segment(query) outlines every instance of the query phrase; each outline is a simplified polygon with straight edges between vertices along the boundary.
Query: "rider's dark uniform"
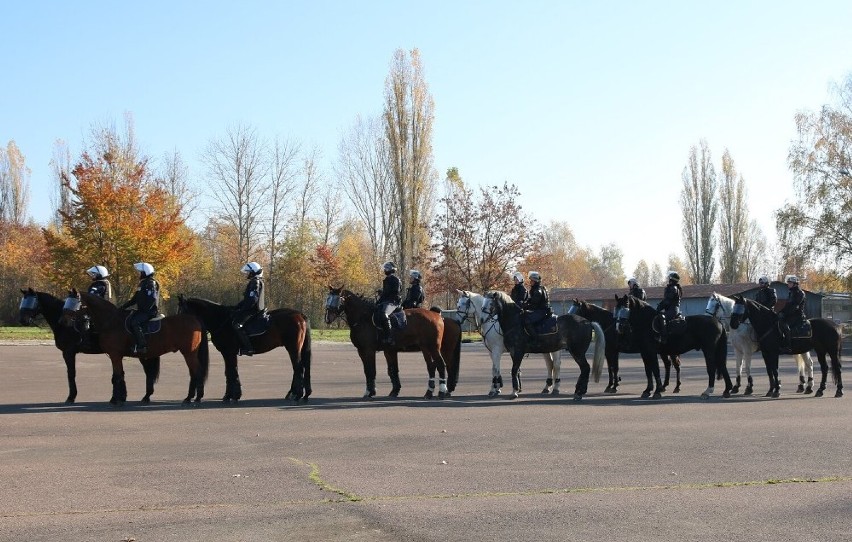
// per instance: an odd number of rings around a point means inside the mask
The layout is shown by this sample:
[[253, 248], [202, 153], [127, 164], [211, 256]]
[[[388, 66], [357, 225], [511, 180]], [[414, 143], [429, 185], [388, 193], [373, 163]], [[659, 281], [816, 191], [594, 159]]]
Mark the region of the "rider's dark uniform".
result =
[[132, 298], [121, 306], [123, 310], [135, 305], [136, 309], [131, 316], [128, 322], [136, 341], [136, 353], [145, 353], [147, 349], [147, 345], [143, 329], [143, 325], [153, 318], [157, 316], [159, 312], [158, 305], [160, 288], [158, 282], [154, 279], [153, 275], [149, 275], [140, 279], [138, 287]]
[[646, 301], [646, 294], [645, 290], [638, 285], [634, 283], [632, 287], [631, 287], [628, 294], [643, 301]]
[[797, 327], [806, 319], [805, 310], [805, 294], [795, 283], [789, 290], [786, 303], [779, 313], [780, 320], [783, 324], [785, 345], [788, 350], [791, 345], [792, 334], [791, 330]]
[[777, 294], [775, 289], [768, 286], [759, 288], [755, 296], [755, 301], [770, 309], [774, 309], [777, 302]]
[[517, 282], [512, 289], [510, 293], [510, 296], [515, 303], [520, 306], [523, 306], [526, 301], [528, 297], [528, 293], [526, 288], [523, 282]]
[[245, 355], [253, 355], [254, 351], [250, 340], [243, 327], [247, 321], [257, 314], [263, 312], [266, 308], [265, 303], [264, 286], [262, 276], [255, 274], [249, 280], [244, 291], [242, 300], [236, 305], [232, 318], [232, 325], [242, 345], [241, 351]]
[[535, 325], [551, 315], [551, 311], [547, 289], [539, 282], [534, 281], [529, 291], [527, 299], [523, 306], [525, 313], [525, 323], [528, 331], [532, 331]]
[[400, 280], [396, 275], [394, 271], [389, 271], [383, 280], [382, 287], [377, 303], [377, 319], [384, 333], [384, 342], [392, 344], [391, 327], [389, 316], [392, 313], [400, 306], [402, 285]]
[[407, 290], [405, 299], [402, 303], [402, 307], [405, 309], [416, 308], [420, 308], [425, 299], [424, 292], [419, 279], [413, 279], [410, 286]]

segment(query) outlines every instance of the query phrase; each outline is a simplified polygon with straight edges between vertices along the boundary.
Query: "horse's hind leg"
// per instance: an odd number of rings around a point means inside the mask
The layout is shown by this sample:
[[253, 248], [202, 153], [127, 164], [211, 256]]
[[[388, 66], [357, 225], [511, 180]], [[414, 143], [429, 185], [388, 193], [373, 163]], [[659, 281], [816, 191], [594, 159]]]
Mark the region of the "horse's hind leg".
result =
[[678, 355], [673, 356], [673, 364], [675, 368], [676, 378], [676, 385], [672, 392], [673, 393], [679, 393], [681, 390], [681, 379], [680, 375], [681, 371], [681, 361]]
[[672, 362], [671, 357], [667, 355], [659, 355], [662, 359], [664, 365], [665, 371], [665, 376], [663, 382], [662, 387], [659, 391], [666, 391], [669, 385], [670, 381], [670, 377]]
[[[395, 352], [385, 351], [385, 355], [387, 366], [387, 371], [391, 382], [392, 388], [388, 395], [390, 397], [398, 397], [401, 390], [401, 380], [399, 374], [398, 354]], [[430, 361], [426, 359], [427, 367]]]
[[512, 354], [512, 375], [513, 391], [509, 398], [513, 399], [518, 398], [522, 390], [520, 366], [523, 358], [523, 352], [519, 355]]
[[67, 403], [72, 404], [75, 402], [77, 394], [76, 379], [76, 351], [72, 349], [62, 351], [64, 361], [66, 365], [68, 386], [69, 388], [69, 393], [65, 401]]
[[156, 358], [140, 359], [146, 378], [146, 392], [141, 401], [144, 404], [149, 404], [151, 395], [154, 393], [154, 385], [159, 377], [160, 363], [160, 357], [154, 357]]
[[238, 371], [238, 361], [236, 352], [233, 353], [223, 354], [225, 369], [226, 384], [225, 391], [222, 401], [227, 403], [232, 401], [236, 402], [240, 400], [242, 393], [241, 384]]
[[194, 402], [199, 404], [204, 394], [204, 384], [200, 369], [200, 364], [196, 352], [181, 352], [184, 356], [189, 371], [190, 379], [188, 389], [188, 393], [186, 397], [183, 401], [184, 405], [192, 402], [194, 397]]
[[746, 350], [743, 354], [743, 362], [747, 376], [747, 385], [743, 395], [751, 395], [753, 392], [753, 378], [751, 374], [751, 367], [752, 353]]
[[[432, 349], [431, 354], [433, 365], [437, 370], [439, 378], [439, 398], [443, 398], [451, 396], [447, 386], [447, 379], [446, 364], [438, 346]], [[432, 381], [433, 376], [430, 379], [430, 387], [433, 386]], [[430, 374], [433, 375], [433, 371], [430, 368]]]
[[581, 370], [575, 387], [574, 400], [579, 401], [587, 392], [591, 369], [585, 354], [586, 349], [577, 349], [570, 353]]
[[491, 388], [488, 393], [489, 397], [494, 397], [500, 395], [503, 383], [502, 380], [500, 364], [501, 364], [502, 350], [495, 347], [490, 351], [492, 362], [492, 381]]
[[120, 405], [127, 401], [127, 392], [126, 383], [124, 378], [123, 363], [122, 357], [115, 358], [111, 357], [113, 372], [111, 380], [113, 389], [110, 404], [115, 405]]
[[543, 355], [545, 362], [547, 374], [545, 385], [541, 393], [544, 394], [550, 394], [553, 389], [554, 378], [553, 378], [555, 374], [553, 353], [544, 353]]

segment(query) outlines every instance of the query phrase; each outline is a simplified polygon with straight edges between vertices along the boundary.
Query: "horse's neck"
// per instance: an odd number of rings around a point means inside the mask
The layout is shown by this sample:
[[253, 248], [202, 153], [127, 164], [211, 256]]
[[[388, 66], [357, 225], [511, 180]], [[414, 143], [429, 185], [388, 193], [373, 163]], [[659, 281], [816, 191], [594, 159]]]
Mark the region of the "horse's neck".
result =
[[764, 309], [762, 305], [755, 302], [752, 305], [746, 304], [747, 308], [748, 308], [749, 320], [757, 333], [761, 334], [770, 329], [773, 323], [771, 315], [775, 313], [768, 309]]
[[55, 331], [59, 325], [59, 321], [62, 315], [63, 302], [56, 298], [47, 294], [41, 293], [43, 294], [38, 294], [39, 303], [41, 306], [41, 312], [51, 329]]
[[368, 301], [353, 294], [349, 294], [346, 298], [343, 306], [346, 317], [348, 321], [355, 322], [366, 320], [370, 320], [372, 317], [372, 310]]
[[488, 319], [490, 315], [485, 313], [483, 310], [484, 301], [484, 297], [480, 295], [472, 294], [469, 297], [474, 309], [474, 316], [479, 320], [476, 324], [480, 324]]
[[590, 317], [589, 319], [596, 322], [604, 324], [608, 324], [612, 322], [615, 318], [611, 312], [607, 310], [597, 306], [593, 305], [588, 305]]

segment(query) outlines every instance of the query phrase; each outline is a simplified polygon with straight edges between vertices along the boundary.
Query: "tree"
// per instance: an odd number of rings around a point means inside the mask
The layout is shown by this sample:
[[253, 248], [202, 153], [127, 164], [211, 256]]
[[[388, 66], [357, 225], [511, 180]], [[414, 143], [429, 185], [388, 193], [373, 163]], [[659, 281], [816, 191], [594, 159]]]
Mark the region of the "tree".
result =
[[852, 73], [841, 84], [835, 86], [837, 101], [833, 104], [826, 104], [817, 112], [804, 111], [796, 114], [797, 139], [792, 143], [788, 157], [788, 166], [794, 177], [795, 200], [776, 212], [776, 224], [780, 239], [790, 257], [816, 260], [847, 274], [852, 268]]
[[592, 286], [598, 288], [616, 288], [624, 285], [626, 280], [622, 262], [623, 256], [623, 252], [613, 243], [601, 247], [599, 254], [594, 256], [590, 260], [590, 267], [593, 280]]
[[141, 155], [135, 145], [132, 125], [128, 124], [126, 134], [120, 135], [112, 128], [93, 129], [94, 141], [90, 144], [94, 154], [84, 153], [72, 172], [73, 180], [69, 179], [67, 188], [71, 194], [70, 211], [61, 211], [62, 227], [57, 231], [50, 229], [42, 230], [52, 263], [48, 274], [56, 284], [67, 284], [82, 288], [86, 282], [83, 271], [95, 264], [105, 265], [110, 270], [111, 280], [119, 298], [128, 296], [138, 274], [131, 266], [135, 262], [146, 261], [154, 265], [166, 298], [171, 284], [192, 252], [192, 239], [184, 225], [179, 203], [152, 178], [147, 158]]
[[633, 278], [635, 278], [642, 287], [652, 286], [652, 278], [651, 270], [645, 260], [641, 259], [638, 263], [633, 273]]
[[541, 234], [542, 243], [539, 250], [526, 258], [525, 268], [534, 268], [549, 277], [547, 286], [564, 288], [584, 286], [590, 284], [592, 277], [592, 272], [589, 265], [591, 251], [578, 245], [572, 230], [567, 222], [551, 221]]
[[63, 140], [57, 139], [54, 145], [53, 157], [50, 162], [53, 180], [53, 189], [51, 192], [50, 199], [53, 210], [53, 217], [51, 221], [52, 226], [59, 230], [62, 223], [62, 212], [69, 213], [71, 210], [70, 206], [71, 194], [69, 189], [72, 166], [71, 153], [66, 144]]
[[666, 284], [666, 277], [659, 263], [655, 262], [651, 267], [648, 281], [647, 286], [662, 286]]
[[505, 184], [501, 187], [495, 186], [479, 189], [478, 197], [474, 197], [474, 191], [462, 188], [452, 197], [443, 197], [444, 211], [433, 221], [433, 249], [435, 256], [435, 279], [448, 281], [440, 287], [447, 290], [464, 288], [480, 292], [508, 285], [508, 273], [535, 249], [538, 242], [538, 225], [532, 218], [527, 216], [519, 203], [520, 193], [515, 185]]
[[[296, 163], [300, 146], [292, 141], [276, 138], [272, 145], [270, 153], [269, 209], [270, 213], [267, 232], [267, 256], [269, 264], [269, 276], [275, 277], [278, 262], [279, 244], [283, 242], [287, 234], [287, 228], [290, 222], [287, 215], [293, 195], [297, 187], [296, 179], [297, 173]], [[277, 286], [274, 280], [269, 280], [268, 289], [271, 301], [277, 297]]]
[[742, 267], [744, 274], [744, 279], [750, 281], [756, 281], [761, 276], [765, 275], [771, 277], [776, 274], [770, 270], [771, 268], [767, 262], [767, 245], [765, 236], [762, 230], [755, 220], [750, 220], [748, 227], [748, 231], [745, 237], [745, 242], [743, 246]]
[[690, 274], [695, 283], [706, 284], [712, 281], [715, 263], [714, 256], [714, 232], [718, 211], [718, 203], [716, 199], [716, 176], [707, 142], [701, 139], [699, 147], [691, 147], [687, 164], [682, 173], [683, 187], [680, 200], [683, 215], [682, 226], [684, 244]]
[[690, 275], [690, 272], [686, 264], [682, 261], [680, 257], [674, 254], [670, 254], [668, 260], [668, 270], [663, 273], [660, 279], [660, 286], [667, 285], [667, 277], [670, 272], [677, 272], [680, 277], [680, 284], [686, 284], [692, 283], [695, 284], [701, 284], [698, 282], [694, 281]]
[[221, 138], [211, 140], [204, 151], [202, 158], [207, 167], [212, 193], [220, 206], [218, 215], [233, 225], [238, 237], [238, 248], [240, 259], [246, 262], [258, 258], [261, 246], [261, 229], [264, 212], [266, 208], [269, 185], [266, 175], [268, 170], [264, 144], [258, 137], [256, 129], [245, 125], [238, 125], [227, 128], [225, 135]]
[[720, 244], [720, 282], [731, 284], [741, 282], [748, 276], [745, 259], [748, 241], [748, 234], [749, 222], [746, 187], [742, 175], [738, 175], [734, 162], [726, 148], [722, 158], [722, 178], [719, 186], [720, 204], [719, 236]]
[[402, 269], [407, 269], [411, 263], [428, 248], [427, 228], [432, 210], [431, 204], [437, 175], [433, 167], [432, 144], [432, 127], [434, 116], [434, 104], [425, 79], [419, 51], [414, 48], [410, 53], [410, 61], [402, 49], [395, 51], [385, 86], [384, 127], [388, 145], [392, 201], [394, 243], [392, 247], [392, 257]]
[[25, 158], [14, 141], [10, 140], [5, 149], [0, 148], [0, 221], [22, 226], [27, 221], [27, 209], [29, 201], [29, 184], [31, 171], [26, 165]]

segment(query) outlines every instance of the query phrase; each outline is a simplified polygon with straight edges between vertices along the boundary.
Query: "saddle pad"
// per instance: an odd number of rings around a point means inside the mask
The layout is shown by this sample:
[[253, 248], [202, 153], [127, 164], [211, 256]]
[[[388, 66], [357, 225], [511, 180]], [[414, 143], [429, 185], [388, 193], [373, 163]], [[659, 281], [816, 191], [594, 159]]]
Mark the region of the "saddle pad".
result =
[[798, 339], [811, 338], [812, 334], [812, 329], [810, 321], [806, 320], [799, 325], [791, 329], [791, 337], [794, 339]]
[[256, 336], [264, 334], [270, 328], [270, 318], [267, 311], [263, 311], [251, 317], [243, 326], [244, 331], [250, 336]]
[[402, 310], [397, 310], [389, 316], [391, 327], [395, 329], [402, 330], [406, 328], [407, 324], [407, 320], [405, 312]]
[[557, 323], [557, 317], [554, 315], [552, 315], [539, 322], [535, 326], [535, 330], [538, 335], [543, 335], [556, 334], [558, 326]]

